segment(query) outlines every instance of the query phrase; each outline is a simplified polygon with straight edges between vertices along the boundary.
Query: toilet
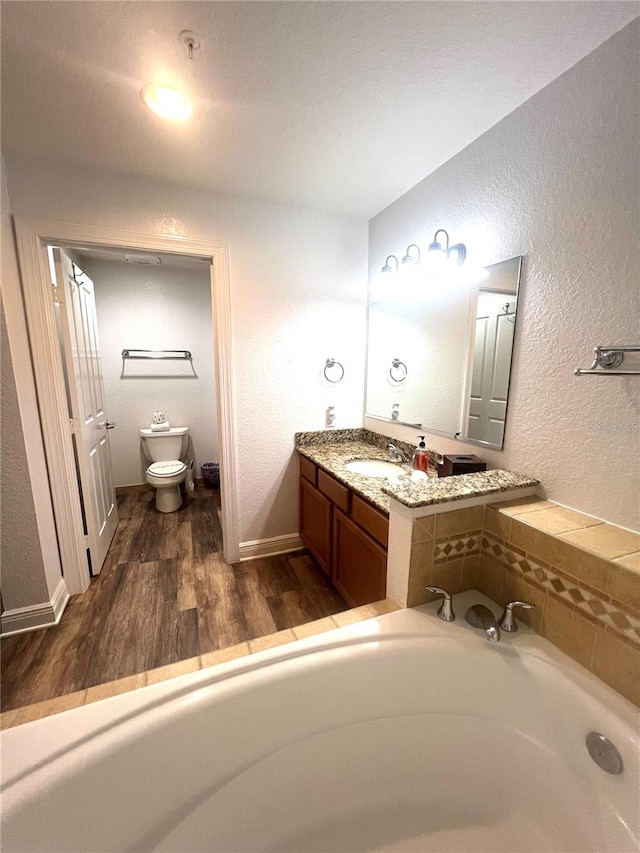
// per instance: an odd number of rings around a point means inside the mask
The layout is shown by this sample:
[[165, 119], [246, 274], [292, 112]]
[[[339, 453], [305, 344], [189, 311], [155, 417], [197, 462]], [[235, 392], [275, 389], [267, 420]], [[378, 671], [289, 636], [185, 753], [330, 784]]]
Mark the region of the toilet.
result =
[[145, 473], [147, 482], [156, 489], [156, 507], [160, 512], [167, 513], [175, 511], [181, 506], [182, 500], [180, 485], [185, 480], [187, 468], [180, 458], [186, 454], [189, 429], [188, 427], [174, 427], [162, 432], [156, 432], [144, 427], [140, 431], [144, 455], [151, 463]]

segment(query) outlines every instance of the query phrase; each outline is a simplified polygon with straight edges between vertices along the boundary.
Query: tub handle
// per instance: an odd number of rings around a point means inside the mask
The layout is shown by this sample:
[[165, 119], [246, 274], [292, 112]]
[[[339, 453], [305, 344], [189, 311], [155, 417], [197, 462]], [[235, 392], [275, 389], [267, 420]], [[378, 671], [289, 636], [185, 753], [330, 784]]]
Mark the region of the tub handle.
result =
[[528, 610], [534, 609], [534, 605], [528, 602], [516, 600], [506, 604], [499, 622], [500, 629], [506, 632], [513, 633], [518, 632], [518, 627], [513, 610], [516, 606]]
[[452, 596], [445, 589], [428, 585], [425, 589], [435, 594], [442, 595], [443, 599], [440, 607], [437, 613], [438, 617], [444, 621], [449, 622], [453, 622], [455, 619], [455, 615], [452, 604]]

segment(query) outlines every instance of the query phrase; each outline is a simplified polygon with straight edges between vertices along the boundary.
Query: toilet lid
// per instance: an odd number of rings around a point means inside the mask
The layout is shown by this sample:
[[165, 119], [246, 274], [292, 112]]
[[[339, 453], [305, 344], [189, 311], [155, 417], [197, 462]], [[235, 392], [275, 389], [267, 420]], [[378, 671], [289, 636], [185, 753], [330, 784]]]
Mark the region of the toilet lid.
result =
[[156, 462], [150, 465], [147, 471], [150, 474], [157, 477], [169, 477], [181, 473], [186, 469], [186, 465], [177, 459], [172, 461], [166, 461]]

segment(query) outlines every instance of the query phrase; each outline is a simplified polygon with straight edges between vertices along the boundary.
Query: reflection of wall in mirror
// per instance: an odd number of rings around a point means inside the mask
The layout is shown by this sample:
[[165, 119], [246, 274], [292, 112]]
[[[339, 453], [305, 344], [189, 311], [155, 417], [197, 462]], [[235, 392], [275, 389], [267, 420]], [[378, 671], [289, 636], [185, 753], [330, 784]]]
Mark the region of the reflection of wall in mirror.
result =
[[[391, 419], [394, 404], [399, 403], [398, 421], [415, 424], [453, 435], [460, 429], [461, 407], [461, 389], [464, 385], [468, 333], [469, 299], [468, 286], [437, 291], [426, 286], [420, 299], [391, 299], [376, 303], [369, 307], [369, 338], [367, 380], [367, 414]], [[388, 373], [394, 357], [399, 359], [407, 365], [407, 378], [402, 382], [394, 382]]]

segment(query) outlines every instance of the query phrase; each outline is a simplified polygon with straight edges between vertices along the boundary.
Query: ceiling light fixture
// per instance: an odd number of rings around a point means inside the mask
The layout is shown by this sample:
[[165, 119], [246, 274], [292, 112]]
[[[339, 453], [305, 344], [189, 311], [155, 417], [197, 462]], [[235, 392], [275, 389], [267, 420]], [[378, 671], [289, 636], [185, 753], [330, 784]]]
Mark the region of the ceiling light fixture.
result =
[[[394, 255], [388, 255], [385, 261], [385, 265], [381, 268], [381, 272], [384, 273], [397, 272], [399, 266], [397, 257]], [[393, 269], [389, 262], [392, 260], [395, 262], [395, 269]]]
[[191, 102], [184, 94], [174, 87], [162, 84], [150, 83], [144, 87], [141, 93], [142, 100], [148, 108], [165, 119], [177, 121], [184, 120], [190, 117], [192, 110]]

